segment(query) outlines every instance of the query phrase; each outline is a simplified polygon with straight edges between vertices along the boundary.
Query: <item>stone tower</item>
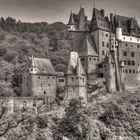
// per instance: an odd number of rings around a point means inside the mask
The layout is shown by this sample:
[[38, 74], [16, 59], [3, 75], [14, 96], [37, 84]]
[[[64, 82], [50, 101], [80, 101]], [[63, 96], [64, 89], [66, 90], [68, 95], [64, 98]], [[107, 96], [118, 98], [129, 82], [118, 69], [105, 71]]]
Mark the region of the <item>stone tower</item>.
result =
[[96, 77], [97, 79], [97, 71], [96, 67], [99, 62], [99, 55], [97, 53], [95, 43], [92, 39], [90, 34], [87, 34], [80, 48], [79, 55], [81, 59], [82, 64], [87, 75], [88, 81], [93, 81]]
[[69, 99], [82, 97], [85, 101], [86, 103], [87, 99], [87, 77], [83, 67], [81, 63], [81, 61], [77, 52], [71, 52], [70, 55], [68, 67], [66, 75], [67, 82], [66, 86], [67, 84], [66, 91], [66, 98]]
[[103, 63], [104, 71], [104, 75], [106, 82], [106, 87], [108, 92], [113, 92], [117, 91], [116, 82], [116, 75], [115, 62], [111, 53], [107, 53], [105, 59]]

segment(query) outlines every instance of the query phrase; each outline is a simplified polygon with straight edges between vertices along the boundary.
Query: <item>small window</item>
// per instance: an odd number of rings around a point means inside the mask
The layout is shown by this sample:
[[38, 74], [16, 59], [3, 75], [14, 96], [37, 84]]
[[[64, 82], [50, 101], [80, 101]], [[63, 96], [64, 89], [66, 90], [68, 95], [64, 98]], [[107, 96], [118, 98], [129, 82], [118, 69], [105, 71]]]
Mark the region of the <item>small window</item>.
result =
[[131, 61], [129, 59], [128, 61], [128, 65], [131, 65]]
[[137, 48], [139, 48], [139, 45], [137, 45]]
[[64, 79], [59, 79], [59, 82], [62, 83], [64, 82]]
[[43, 87], [43, 84], [41, 82], [41, 87]]
[[74, 83], [74, 78], [73, 77], [71, 78]]
[[133, 73], [135, 73], [135, 70], [133, 70]]
[[105, 55], [105, 53], [106, 52], [102, 51], [102, 55]]
[[30, 70], [33, 71], [33, 69]]
[[52, 78], [55, 79], [55, 77]]
[[104, 74], [103, 76], [103, 73], [99, 73], [98, 76], [101, 78], [103, 78]]
[[85, 61], [85, 58], [81, 58], [81, 61]]
[[126, 48], [128, 45], [129, 44], [126, 44]]
[[127, 56], [127, 52], [125, 50], [123, 53], [124, 56]]
[[103, 40], [102, 45], [104, 48], [104, 42]]
[[98, 68], [102, 68], [102, 64], [98, 64]]
[[135, 53], [133, 52], [131, 52], [131, 57], [135, 57]]
[[132, 66], [135, 66], [135, 61], [132, 61]]
[[89, 58], [89, 61], [91, 61], [91, 58]]
[[49, 77], [46, 78], [49, 79]]
[[124, 60], [124, 65], [126, 65], [126, 60]]
[[109, 48], [109, 43], [107, 43], [107, 48]]
[[85, 81], [84, 77], [83, 79], [83, 83]]
[[38, 76], [38, 79], [40, 79], [40, 76]]
[[108, 34], [106, 34], [106, 37], [108, 37]]
[[126, 70], [126, 73], [128, 73], [128, 70]]
[[129, 70], [129, 73], [131, 73], [131, 70]]

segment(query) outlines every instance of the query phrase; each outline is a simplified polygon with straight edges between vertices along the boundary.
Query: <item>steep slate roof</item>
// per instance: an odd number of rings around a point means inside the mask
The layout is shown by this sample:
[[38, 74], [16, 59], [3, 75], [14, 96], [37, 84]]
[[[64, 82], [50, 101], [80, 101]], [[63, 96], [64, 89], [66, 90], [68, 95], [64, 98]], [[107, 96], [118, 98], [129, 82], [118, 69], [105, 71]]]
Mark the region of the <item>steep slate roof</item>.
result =
[[99, 56], [96, 51], [96, 47], [95, 42], [93, 42], [91, 37], [88, 33], [88, 36], [87, 34], [84, 40], [80, 50], [79, 53], [80, 56], [94, 56], [98, 57]]
[[68, 25], [75, 25], [74, 16], [72, 12], [71, 10], [71, 12]]
[[117, 15], [113, 17], [115, 18], [114, 19], [115, 27], [119, 27], [118, 26], [122, 28], [122, 33], [125, 35], [132, 35], [131, 32], [130, 33], [131, 29], [135, 29], [136, 30], [135, 34], [132, 34], [135, 36], [140, 36], [140, 31], [139, 26], [135, 18], [120, 16], [121, 15]]
[[76, 28], [83, 31], [88, 30], [89, 30], [87, 18], [87, 16], [85, 16], [85, 12], [84, 8], [80, 8], [79, 13], [77, 14], [71, 12], [71, 13], [68, 25], [76, 25]]
[[32, 57], [31, 59], [30, 57], [31, 63], [30, 65], [36, 68], [37, 68], [37, 73], [35, 74], [39, 74], [52, 75], [56, 75], [55, 69], [54, 68], [50, 60], [51, 59], [40, 58], [36, 58]]
[[77, 77], [79, 77], [83, 75], [87, 75], [86, 74], [82, 65], [80, 58], [78, 58], [77, 63], [76, 69], [76, 73]]
[[83, 67], [81, 63], [81, 61], [77, 52], [71, 52], [70, 54], [68, 68], [67, 69], [67, 73], [65, 73], [69, 75], [73, 74], [78, 76], [81, 75], [85, 74]]
[[107, 31], [110, 31], [110, 26], [108, 17], [103, 16], [101, 12], [102, 11], [97, 10], [99, 9], [94, 8], [93, 10], [93, 14], [91, 24], [91, 31], [94, 31], [100, 29]]

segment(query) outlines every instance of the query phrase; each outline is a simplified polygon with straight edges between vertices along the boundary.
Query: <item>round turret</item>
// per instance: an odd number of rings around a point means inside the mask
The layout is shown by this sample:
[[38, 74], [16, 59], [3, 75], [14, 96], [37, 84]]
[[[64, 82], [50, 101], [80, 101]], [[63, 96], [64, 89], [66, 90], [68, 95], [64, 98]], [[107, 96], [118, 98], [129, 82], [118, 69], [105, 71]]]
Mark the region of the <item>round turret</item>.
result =
[[116, 37], [118, 40], [122, 40], [122, 28], [121, 27], [117, 27], [116, 30]]

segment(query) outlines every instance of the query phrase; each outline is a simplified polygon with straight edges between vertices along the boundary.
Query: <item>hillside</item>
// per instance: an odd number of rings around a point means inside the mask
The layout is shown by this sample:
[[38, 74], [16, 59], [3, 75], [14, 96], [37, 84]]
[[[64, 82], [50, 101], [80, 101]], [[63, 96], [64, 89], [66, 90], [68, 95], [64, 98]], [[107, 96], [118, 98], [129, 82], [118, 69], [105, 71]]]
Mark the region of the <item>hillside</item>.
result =
[[0, 31], [0, 84], [1, 96], [20, 96], [21, 90], [21, 83], [20, 76], [24, 70], [26, 66], [28, 59], [29, 56], [42, 57], [47, 58], [45, 57], [49, 57], [54, 65], [56, 70], [59, 71], [64, 71], [66, 70], [66, 66], [68, 62], [68, 58], [69, 50], [71, 49], [69, 37], [67, 30], [67, 26], [62, 23], [58, 22], [52, 24], [44, 23], [22, 23], [21, 21], [17, 21], [14, 19], [10, 17], [6, 19], [1, 18], [0, 23], [1, 30]]
[[140, 110], [140, 93], [135, 91], [132, 95], [132, 93], [122, 94], [124, 95], [117, 94], [107, 100], [103, 100], [99, 103], [89, 103], [85, 106], [80, 99], [78, 100], [74, 99], [73, 98], [69, 104], [64, 103], [64, 104], [60, 106], [56, 105], [54, 106], [52, 111], [48, 113], [41, 115], [32, 114], [30, 115], [18, 113], [8, 116], [3, 115], [0, 108], [0, 127], [1, 125], [0, 134], [0, 139], [9, 140], [31, 140], [29, 139], [36, 140], [61, 140], [63, 136], [63, 138], [67, 140], [126, 140], [140, 140], [140, 116], [139, 118]]

